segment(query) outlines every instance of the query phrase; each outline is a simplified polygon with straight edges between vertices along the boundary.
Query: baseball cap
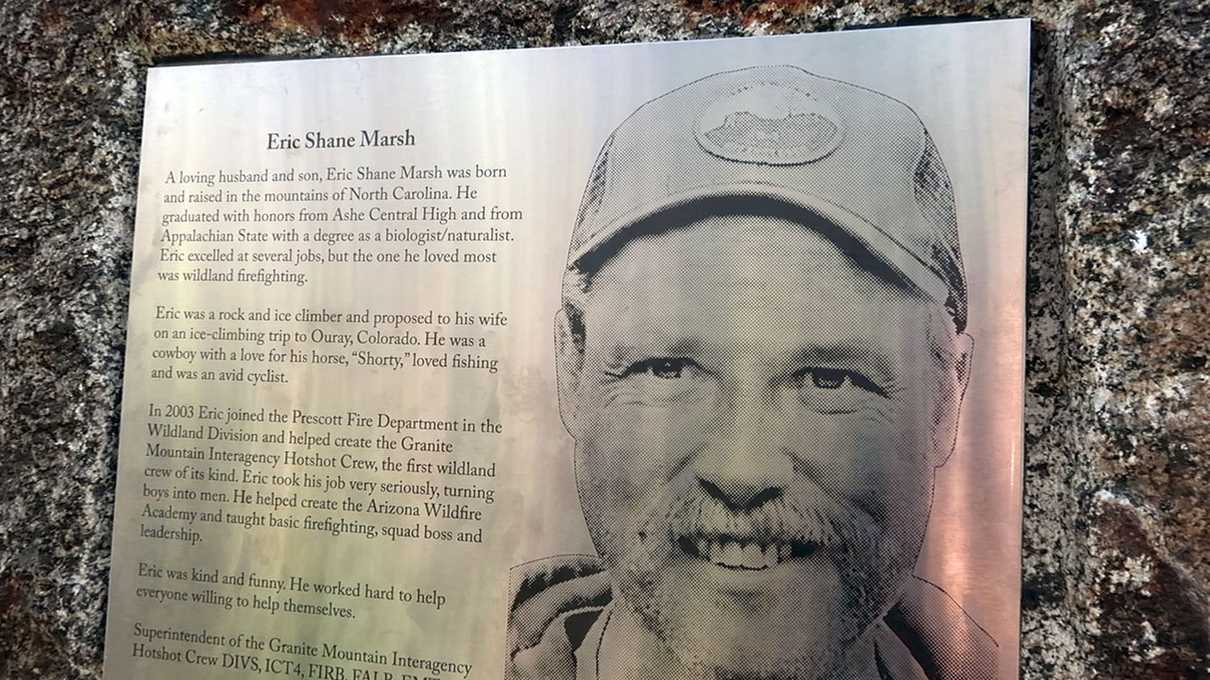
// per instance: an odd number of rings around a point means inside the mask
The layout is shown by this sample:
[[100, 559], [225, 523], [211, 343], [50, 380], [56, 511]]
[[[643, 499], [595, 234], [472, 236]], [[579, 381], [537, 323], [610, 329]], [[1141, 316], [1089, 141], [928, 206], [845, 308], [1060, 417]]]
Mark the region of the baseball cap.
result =
[[617, 127], [602, 147], [588, 180], [571, 239], [568, 268], [590, 274], [622, 244], [665, 216], [671, 223], [677, 212], [708, 206], [737, 213], [761, 212], [772, 205], [830, 237], [855, 242], [864, 252], [950, 311], [959, 330], [966, 328], [967, 298], [952, 185], [930, 136], [912, 108], [887, 95], [790, 66], [752, 67], [715, 74], [682, 86], [643, 105]]

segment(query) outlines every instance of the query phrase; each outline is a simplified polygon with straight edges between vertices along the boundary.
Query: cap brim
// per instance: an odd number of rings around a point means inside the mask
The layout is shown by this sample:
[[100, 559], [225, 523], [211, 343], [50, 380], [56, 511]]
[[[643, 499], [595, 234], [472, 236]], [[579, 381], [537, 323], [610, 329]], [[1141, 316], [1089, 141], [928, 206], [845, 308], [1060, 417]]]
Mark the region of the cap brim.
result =
[[[752, 182], [706, 187], [669, 196], [663, 201], [649, 204], [616, 218], [595, 233], [569, 256], [569, 268], [591, 271], [598, 267], [588, 265], [594, 255], [611, 254], [628, 240], [627, 234], [639, 226], [676, 213], [678, 222], [684, 223], [685, 217], [678, 213], [700, 211], [706, 203], [719, 203], [709, 207], [710, 214], [784, 214], [808, 228], [815, 229], [834, 242], [850, 240], [930, 297], [942, 303], [947, 299], [948, 289], [943, 278], [897, 241], [863, 218], [825, 199], [799, 192], [792, 192], [774, 185]], [[675, 224], [654, 225], [656, 231], [672, 228]], [[871, 263], [858, 263], [869, 268]], [[640, 234], [651, 231], [639, 229]]]

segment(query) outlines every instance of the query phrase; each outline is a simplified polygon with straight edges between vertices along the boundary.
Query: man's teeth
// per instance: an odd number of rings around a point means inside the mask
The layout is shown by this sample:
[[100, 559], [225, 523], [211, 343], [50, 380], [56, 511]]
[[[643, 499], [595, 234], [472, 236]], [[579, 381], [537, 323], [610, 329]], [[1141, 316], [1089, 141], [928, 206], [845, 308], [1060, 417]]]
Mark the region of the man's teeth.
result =
[[791, 545], [784, 543], [774, 543], [763, 547], [754, 543], [741, 544], [730, 540], [715, 541], [702, 538], [698, 538], [695, 546], [699, 555], [718, 565], [733, 568], [740, 568], [756, 570], [770, 568], [791, 557], [792, 551]]

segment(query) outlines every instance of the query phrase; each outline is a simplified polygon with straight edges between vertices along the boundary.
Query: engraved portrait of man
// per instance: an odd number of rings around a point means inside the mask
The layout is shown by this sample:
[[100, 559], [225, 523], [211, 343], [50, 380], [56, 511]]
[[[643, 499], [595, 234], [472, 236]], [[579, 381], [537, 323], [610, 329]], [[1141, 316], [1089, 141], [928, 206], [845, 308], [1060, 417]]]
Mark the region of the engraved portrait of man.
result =
[[648, 101], [617, 127], [597, 156], [575, 221], [554, 329], [561, 418], [572, 439], [580, 507], [597, 554], [550, 557], [513, 568], [507, 668], [512, 678], [843, 678], [848, 679], [991, 678], [997, 645], [945, 591], [913, 574], [931, 514], [935, 472], [952, 455], [975, 344], [966, 331], [968, 299], [952, 185], [930, 134], [911, 107], [884, 94], [787, 65], [716, 73]]

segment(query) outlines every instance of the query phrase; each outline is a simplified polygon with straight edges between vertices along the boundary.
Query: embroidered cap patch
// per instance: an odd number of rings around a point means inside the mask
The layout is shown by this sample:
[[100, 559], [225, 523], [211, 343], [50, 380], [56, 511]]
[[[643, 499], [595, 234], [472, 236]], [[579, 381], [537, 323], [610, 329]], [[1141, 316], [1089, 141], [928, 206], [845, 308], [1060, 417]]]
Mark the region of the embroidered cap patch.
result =
[[775, 165], [792, 165], [808, 163], [824, 158], [838, 147], [843, 137], [843, 127], [837, 113], [831, 107], [799, 89], [778, 84], [763, 82], [745, 87], [722, 97], [705, 108], [697, 123], [695, 135], [702, 148], [715, 156], [734, 161]]

